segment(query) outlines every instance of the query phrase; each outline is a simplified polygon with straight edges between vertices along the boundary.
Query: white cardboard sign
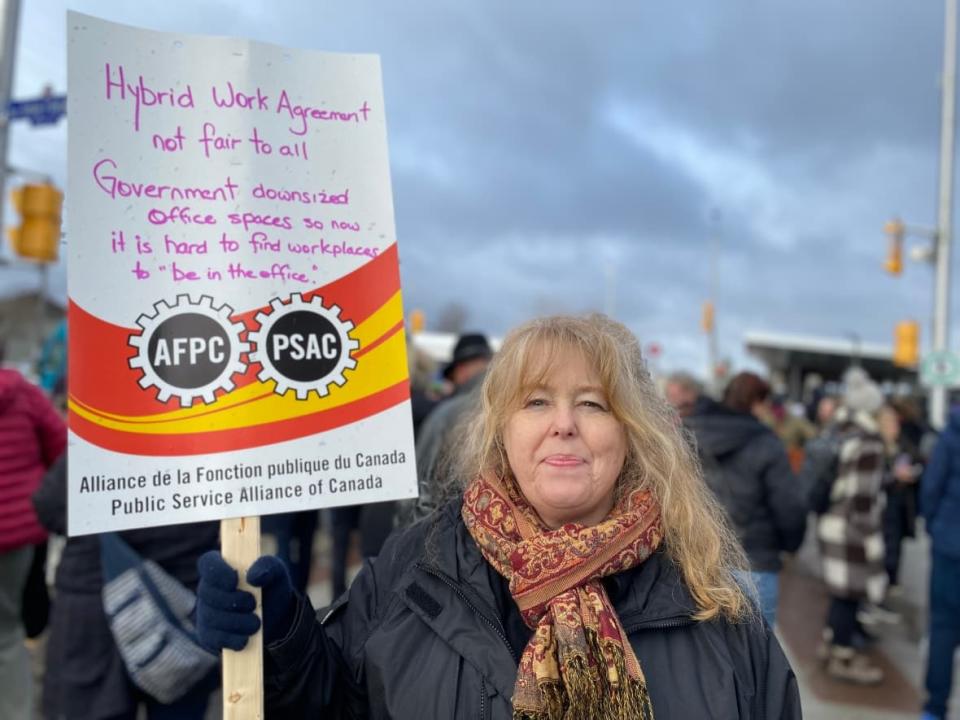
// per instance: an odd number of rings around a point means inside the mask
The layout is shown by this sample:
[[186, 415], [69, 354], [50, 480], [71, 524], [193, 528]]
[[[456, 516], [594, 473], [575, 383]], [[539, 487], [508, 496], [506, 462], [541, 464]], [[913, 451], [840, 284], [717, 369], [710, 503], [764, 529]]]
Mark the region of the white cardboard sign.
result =
[[290, 49], [233, 38], [198, 37], [133, 29], [72, 12], [68, 14], [69, 78], [68, 284], [69, 288], [69, 531], [78, 534], [415, 497], [416, 482], [401, 299], [379, 59], [371, 55], [332, 54]]

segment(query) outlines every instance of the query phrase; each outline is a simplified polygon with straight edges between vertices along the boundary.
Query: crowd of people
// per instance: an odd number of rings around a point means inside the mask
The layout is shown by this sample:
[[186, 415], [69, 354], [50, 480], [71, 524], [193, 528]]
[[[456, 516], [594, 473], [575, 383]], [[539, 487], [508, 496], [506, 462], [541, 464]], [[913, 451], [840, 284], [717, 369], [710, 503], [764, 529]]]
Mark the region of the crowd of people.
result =
[[[617, 322], [598, 316], [540, 318], [511, 331], [497, 352], [480, 332], [460, 335], [446, 364], [436, 368], [410, 345], [411, 393], [419, 488], [417, 500], [334, 509], [330, 514], [332, 605], [318, 613], [308, 598], [320, 513], [308, 511], [264, 518], [264, 531], [275, 537], [277, 552], [255, 562], [245, 579], [263, 590], [262, 619], [219, 553], [215, 522], [118, 533], [127, 546], [197, 595], [196, 635], [211, 653], [238, 648], [263, 627], [268, 717], [348, 717], [705, 718], [718, 706], [734, 717], [801, 717], [796, 680], [775, 635], [783, 562], [813, 534], [829, 599], [819, 652], [825, 674], [839, 682], [869, 685], [884, 682], [884, 671], [869, 652], [878, 623], [897, 622], [902, 542], [916, 535], [921, 516], [932, 540], [925, 720], [946, 718], [960, 624], [960, 411], [937, 438], [911, 398], [887, 398], [861, 368], [851, 368], [833, 393], [818, 387], [802, 408], [781, 400], [767, 380], [751, 372], [737, 373], [714, 398], [687, 372], [652, 378], [633, 334]], [[66, 535], [66, 431], [62, 415], [39, 389], [8, 368], [0, 371], [0, 718], [32, 718], [32, 696], [23, 638], [47, 629], [41, 714], [52, 720], [151, 718], [202, 719], [219, 680], [216, 669], [205, 672], [173, 701], [160, 701], [133, 682], [103, 606], [105, 543], [97, 535], [66, 539], [53, 580], [49, 609], [38, 620], [47, 534]], [[357, 534], [362, 565], [351, 585], [348, 568]]]
[[929, 640], [923, 718], [945, 718], [953, 673], [953, 654], [960, 642], [957, 570], [960, 559], [960, 444], [960, 412], [955, 412], [940, 439], [923, 421], [919, 406], [910, 398], [888, 398], [859, 366], [845, 373], [841, 391], [834, 394], [815, 393], [808, 407], [788, 414], [777, 410], [768, 383], [750, 372], [732, 377], [719, 404], [704, 395], [695, 379], [681, 372], [667, 378], [665, 392], [698, 446], [706, 482], [716, 491], [749, 556], [760, 606], [771, 625], [777, 603], [777, 570], [784, 553], [795, 552], [803, 540], [808, 512], [818, 548], [822, 577], [830, 597], [818, 654], [828, 675], [839, 681], [868, 685], [884, 682], [884, 671], [867, 650], [875, 639], [871, 627], [900, 620], [889, 599], [901, 597], [901, 551], [905, 539], [916, 537], [918, 517], [923, 516], [932, 539]]

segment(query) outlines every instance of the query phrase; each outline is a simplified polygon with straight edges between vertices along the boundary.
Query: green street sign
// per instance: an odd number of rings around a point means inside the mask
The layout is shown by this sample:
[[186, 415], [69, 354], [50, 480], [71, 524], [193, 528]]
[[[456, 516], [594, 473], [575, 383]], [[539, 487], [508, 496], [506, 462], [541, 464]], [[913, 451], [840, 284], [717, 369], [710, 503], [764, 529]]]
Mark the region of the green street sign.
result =
[[960, 355], [949, 351], [928, 353], [923, 359], [920, 366], [920, 381], [922, 385], [929, 387], [951, 387], [960, 386]]

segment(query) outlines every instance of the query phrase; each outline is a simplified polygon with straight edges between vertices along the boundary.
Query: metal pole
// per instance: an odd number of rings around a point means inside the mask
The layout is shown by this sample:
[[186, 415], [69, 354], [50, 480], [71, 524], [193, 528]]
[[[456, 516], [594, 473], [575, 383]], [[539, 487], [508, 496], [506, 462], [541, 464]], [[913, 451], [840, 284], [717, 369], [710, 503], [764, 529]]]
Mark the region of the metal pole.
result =
[[[952, 240], [953, 167], [954, 152], [957, 45], [957, 0], [945, 0], [945, 26], [944, 59], [942, 82], [942, 115], [939, 186], [938, 232], [935, 277], [935, 292], [933, 342], [933, 352], [945, 352], [949, 347], [950, 255]], [[934, 427], [939, 429], [945, 425], [947, 413], [947, 387], [940, 386], [932, 389], [929, 411], [929, 420]]]
[[709, 280], [709, 297], [713, 307], [713, 316], [711, 326], [708, 333], [708, 360], [709, 366], [707, 384], [713, 397], [718, 397], [720, 389], [717, 374], [719, 360], [717, 306], [719, 287], [719, 256], [720, 212], [716, 209], [711, 212], [710, 221]]
[[0, 0], [0, 226], [3, 226], [3, 209], [6, 201], [5, 184], [7, 169], [7, 147], [9, 123], [7, 111], [12, 92], [19, 20], [20, 0]]

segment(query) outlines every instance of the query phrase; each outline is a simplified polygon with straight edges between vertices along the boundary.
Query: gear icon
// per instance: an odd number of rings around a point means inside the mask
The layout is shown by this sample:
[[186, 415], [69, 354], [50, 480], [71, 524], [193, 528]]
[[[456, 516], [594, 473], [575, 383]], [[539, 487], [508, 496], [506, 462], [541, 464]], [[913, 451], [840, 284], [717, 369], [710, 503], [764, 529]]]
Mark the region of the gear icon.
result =
[[359, 346], [359, 342], [348, 335], [354, 327], [352, 322], [340, 319], [341, 309], [336, 305], [325, 307], [322, 298], [316, 295], [306, 302], [300, 293], [292, 293], [286, 303], [278, 297], [270, 301], [270, 310], [257, 313], [258, 330], [250, 332], [249, 339], [254, 349], [250, 356], [251, 362], [258, 362], [263, 366], [257, 377], [263, 382], [273, 380], [276, 384], [274, 391], [281, 396], [294, 389], [298, 400], [306, 400], [312, 391], [322, 398], [329, 394], [330, 385], [343, 386], [346, 382], [343, 371], [355, 369], [357, 362], [351, 355]]
[[145, 389], [157, 387], [157, 398], [161, 403], [177, 396], [182, 407], [190, 407], [198, 398], [207, 404], [214, 403], [216, 390], [231, 391], [235, 386], [232, 377], [247, 370], [242, 356], [250, 350], [250, 344], [241, 340], [245, 325], [231, 321], [232, 308], [225, 304], [215, 307], [213, 297], [204, 295], [194, 302], [187, 294], [180, 294], [172, 305], [162, 299], [153, 305], [153, 314], [142, 313], [135, 322], [143, 331], [128, 338], [128, 344], [137, 349], [137, 354], [128, 360], [129, 367], [142, 371], [138, 384]]

